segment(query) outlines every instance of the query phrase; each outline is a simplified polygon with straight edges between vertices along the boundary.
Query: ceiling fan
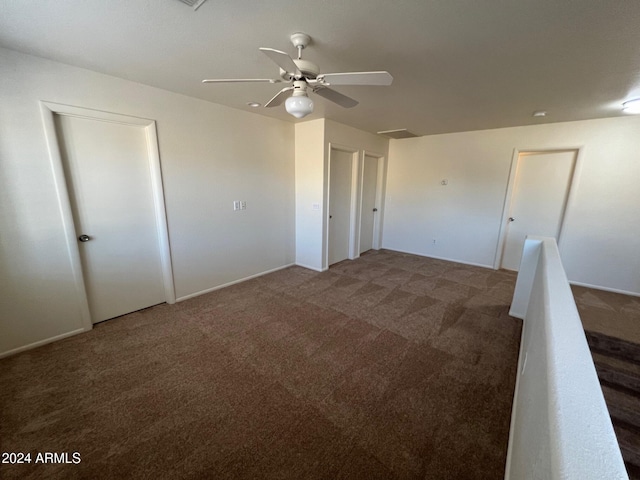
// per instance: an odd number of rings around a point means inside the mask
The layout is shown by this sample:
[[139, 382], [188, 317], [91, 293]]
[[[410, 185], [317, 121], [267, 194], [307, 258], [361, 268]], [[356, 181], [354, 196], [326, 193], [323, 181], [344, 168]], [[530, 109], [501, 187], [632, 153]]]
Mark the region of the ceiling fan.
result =
[[303, 49], [309, 45], [312, 37], [303, 33], [294, 33], [290, 37], [292, 43], [298, 52], [296, 60], [283, 51], [261, 47], [260, 50], [280, 67], [280, 77], [273, 79], [204, 79], [202, 83], [227, 83], [250, 82], [287, 83], [293, 84], [282, 89], [263, 106], [266, 107], [276, 107], [285, 102], [285, 107], [288, 113], [299, 119], [313, 112], [313, 102], [308, 96], [308, 90], [345, 108], [351, 108], [357, 105], [357, 101], [330, 88], [332, 86], [349, 85], [390, 86], [394, 78], [386, 71], [364, 72], [350, 72], [321, 74], [317, 65], [301, 58]]

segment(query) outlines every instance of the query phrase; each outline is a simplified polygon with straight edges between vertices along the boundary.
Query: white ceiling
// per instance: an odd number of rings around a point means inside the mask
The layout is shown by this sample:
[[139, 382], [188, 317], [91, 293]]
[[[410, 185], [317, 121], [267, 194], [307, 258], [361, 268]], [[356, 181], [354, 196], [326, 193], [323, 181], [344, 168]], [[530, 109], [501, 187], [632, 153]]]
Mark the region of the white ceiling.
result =
[[[325, 117], [368, 131], [406, 128], [420, 135], [616, 116], [621, 115], [620, 103], [640, 95], [640, 0], [623, 0], [209, 0], [197, 11], [176, 0], [0, 0], [0, 46], [63, 62], [237, 108], [294, 122], [283, 107], [252, 109], [245, 104], [250, 101], [267, 102], [283, 85], [259, 84], [203, 85], [200, 79], [234, 77], [276, 78], [278, 69], [257, 47], [269, 47], [295, 54], [288, 35], [301, 30], [314, 39], [302, 56], [318, 64], [322, 72], [387, 70], [395, 77], [392, 87], [334, 87], [361, 102], [356, 108], [344, 109], [315, 96], [315, 112], [304, 120]], [[532, 118], [534, 110], [548, 110], [547, 118]]]

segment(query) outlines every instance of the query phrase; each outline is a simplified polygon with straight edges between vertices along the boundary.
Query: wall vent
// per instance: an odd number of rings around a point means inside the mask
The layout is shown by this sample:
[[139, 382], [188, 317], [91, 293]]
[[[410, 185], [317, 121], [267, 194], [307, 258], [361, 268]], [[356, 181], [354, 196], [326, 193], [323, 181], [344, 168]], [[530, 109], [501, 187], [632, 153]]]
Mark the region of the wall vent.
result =
[[394, 139], [401, 139], [418, 137], [419, 136], [411, 132], [406, 129], [397, 129], [395, 130], [379, 131], [378, 134]]
[[207, 0], [179, 0], [182, 2], [192, 7], [193, 7], [194, 10], [196, 10]]

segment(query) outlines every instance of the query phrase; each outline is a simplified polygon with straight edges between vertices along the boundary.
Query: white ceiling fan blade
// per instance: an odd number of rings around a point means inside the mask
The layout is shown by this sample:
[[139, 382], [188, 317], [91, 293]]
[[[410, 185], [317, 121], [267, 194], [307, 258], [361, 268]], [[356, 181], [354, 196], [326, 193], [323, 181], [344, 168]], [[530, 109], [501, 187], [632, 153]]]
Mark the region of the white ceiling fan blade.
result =
[[349, 97], [327, 87], [319, 86], [313, 90], [316, 94], [341, 106], [345, 108], [351, 108], [356, 106], [359, 102]]
[[297, 77], [302, 77], [302, 74], [296, 65], [293, 60], [287, 53], [280, 51], [274, 49], [261, 47], [260, 50], [264, 53], [284, 71]]
[[258, 82], [279, 83], [283, 80], [277, 79], [204, 79], [201, 83], [232, 83], [251, 82], [253, 83]]
[[289, 97], [294, 89], [294, 87], [288, 87], [283, 89], [279, 92], [264, 105], [264, 107], [273, 107], [281, 105], [285, 99]]
[[387, 86], [391, 85], [393, 78], [387, 71], [378, 71], [376, 72], [357, 72], [331, 73], [319, 75], [317, 79], [321, 82], [328, 85], [360, 85], [383, 86]]

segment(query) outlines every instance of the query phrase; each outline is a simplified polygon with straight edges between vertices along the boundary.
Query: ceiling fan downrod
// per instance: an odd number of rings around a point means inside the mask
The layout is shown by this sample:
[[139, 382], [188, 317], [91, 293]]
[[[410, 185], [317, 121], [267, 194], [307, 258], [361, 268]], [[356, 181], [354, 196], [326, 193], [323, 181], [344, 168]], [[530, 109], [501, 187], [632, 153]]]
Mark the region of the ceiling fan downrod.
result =
[[304, 33], [296, 32], [289, 37], [293, 45], [298, 51], [298, 59], [301, 59], [302, 50], [308, 46], [311, 40], [310, 36]]

